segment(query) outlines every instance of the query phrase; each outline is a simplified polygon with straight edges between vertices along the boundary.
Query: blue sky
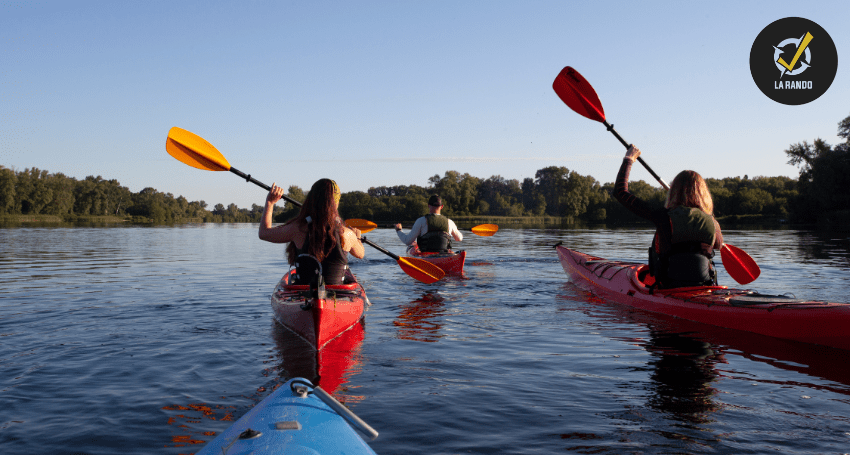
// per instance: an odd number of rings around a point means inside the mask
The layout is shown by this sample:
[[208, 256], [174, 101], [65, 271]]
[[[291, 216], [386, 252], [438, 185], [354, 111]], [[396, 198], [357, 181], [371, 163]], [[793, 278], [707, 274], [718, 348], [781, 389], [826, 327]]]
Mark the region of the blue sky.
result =
[[[837, 123], [850, 114], [850, 79], [845, 60], [850, 54], [850, 9], [842, 2], [733, 1], [696, 2], [450, 1], [325, 2], [0, 1], [0, 165], [20, 170], [35, 167], [81, 179], [91, 174], [117, 179], [134, 192], [148, 186], [193, 200], [249, 207], [264, 200], [264, 191], [229, 173], [206, 172], [185, 166], [165, 153], [167, 130], [176, 125], [204, 137], [221, 151], [232, 166], [264, 182], [308, 188], [320, 177], [334, 178], [346, 192], [384, 185], [427, 185], [428, 178], [451, 169], [483, 178], [494, 175], [521, 180], [548, 166], [563, 166], [606, 183], [614, 180], [624, 149], [600, 124], [575, 114], [552, 92], [552, 80], [565, 65], [578, 69], [596, 89], [607, 117], [625, 139], [639, 146], [647, 163], [668, 182], [682, 169], [694, 169], [706, 177], [798, 175], [782, 152], [793, 143], [820, 138], [836, 144]], [[790, 15], [814, 20], [830, 34], [839, 52], [838, 73], [829, 90], [816, 101], [800, 106], [781, 105], [761, 94], [749, 71], [749, 52], [758, 33], [771, 22]], [[632, 177], [654, 183], [648, 173], [636, 168]]]

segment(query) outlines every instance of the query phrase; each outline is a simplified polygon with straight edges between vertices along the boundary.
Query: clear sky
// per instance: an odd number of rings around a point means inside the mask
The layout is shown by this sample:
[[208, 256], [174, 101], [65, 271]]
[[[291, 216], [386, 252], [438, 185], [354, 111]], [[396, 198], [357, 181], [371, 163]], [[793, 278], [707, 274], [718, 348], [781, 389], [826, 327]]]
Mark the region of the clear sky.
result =
[[[521, 180], [548, 166], [563, 166], [603, 182], [613, 181], [625, 150], [601, 124], [581, 117], [563, 104], [550, 87], [557, 73], [568, 64], [581, 72], [596, 89], [608, 119], [625, 139], [639, 146], [647, 163], [668, 182], [680, 169], [695, 169], [706, 177], [799, 175], [783, 152], [790, 144], [821, 138], [835, 145], [838, 122], [850, 114], [850, 9], [844, 1], [581, 2], [577, 1], [231, 1], [0, 1], [0, 165], [21, 170], [34, 167], [82, 179], [91, 174], [117, 179], [135, 193], [147, 186], [195, 200], [249, 207], [263, 202], [264, 191], [230, 173], [204, 172], [177, 162], [164, 151], [168, 130], [175, 125], [206, 138], [238, 169], [266, 183], [308, 188], [320, 177], [335, 178], [344, 192], [377, 186], [428, 185], [428, 178], [451, 169], [483, 178], [494, 175]], [[750, 75], [749, 54], [757, 34], [771, 22], [791, 15], [815, 21], [830, 34], [838, 49], [838, 72], [829, 90], [816, 101], [800, 106], [779, 105], [762, 94]], [[636, 167], [631, 176], [656, 184], [647, 172]]]

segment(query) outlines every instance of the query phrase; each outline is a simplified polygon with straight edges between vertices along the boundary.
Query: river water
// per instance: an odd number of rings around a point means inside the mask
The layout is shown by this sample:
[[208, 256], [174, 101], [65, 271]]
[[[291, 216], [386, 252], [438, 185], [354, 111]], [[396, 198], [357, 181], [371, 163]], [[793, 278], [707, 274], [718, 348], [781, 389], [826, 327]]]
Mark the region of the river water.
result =
[[[648, 229], [585, 230], [503, 229], [493, 237], [466, 236], [467, 277], [426, 285], [409, 278], [392, 259], [367, 246], [367, 258], [351, 262], [371, 301], [363, 323], [324, 349], [321, 358], [274, 321], [268, 298], [285, 269], [284, 247], [259, 241], [253, 224], [164, 227], [0, 228], [0, 454], [188, 454], [196, 451], [291, 376], [313, 378], [381, 433], [370, 445], [378, 454], [725, 453], [850, 453], [850, 353], [705, 326], [641, 312], [606, 302], [570, 283], [552, 246], [559, 241], [576, 250], [611, 259], [644, 260], [652, 232]], [[850, 303], [850, 244], [847, 234], [786, 230], [723, 230], [726, 241], [750, 253], [762, 268], [761, 278], [746, 287], [763, 292]], [[398, 254], [404, 251], [392, 230], [377, 230], [366, 237]], [[717, 258], [721, 284], [734, 285]]]

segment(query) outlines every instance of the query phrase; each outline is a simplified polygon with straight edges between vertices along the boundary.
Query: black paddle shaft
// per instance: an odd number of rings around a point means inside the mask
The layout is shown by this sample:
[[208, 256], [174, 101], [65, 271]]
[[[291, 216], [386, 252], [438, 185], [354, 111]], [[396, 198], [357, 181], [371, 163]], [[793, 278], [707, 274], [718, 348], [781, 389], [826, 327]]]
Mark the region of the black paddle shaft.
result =
[[365, 237], [361, 237], [361, 241], [373, 247], [379, 251], [391, 257], [397, 261], [400, 260], [400, 257], [378, 245], [372, 242]]
[[[229, 170], [233, 173], [243, 178], [247, 181], [255, 184], [268, 191], [270, 191], [271, 187], [253, 178], [250, 174], [246, 174], [232, 167]], [[299, 208], [303, 204], [285, 195], [282, 195], [282, 199], [293, 204]]]
[[[636, 158], [656, 180], [667, 190], [669, 190], [669, 186], [649, 167], [641, 157]], [[608, 123], [606, 120], [601, 121], [611, 133], [620, 141], [622, 145], [628, 149], [630, 146], [614, 129], [613, 125]]]
[[[458, 230], [467, 232], [471, 232], [476, 233], [470, 228], [459, 228], [458, 226]], [[395, 226], [395, 224], [390, 224], [388, 225], [383, 225], [383, 227], [390, 228], [394, 228]], [[407, 227], [403, 226], [403, 229], [410, 229], [413, 227]]]

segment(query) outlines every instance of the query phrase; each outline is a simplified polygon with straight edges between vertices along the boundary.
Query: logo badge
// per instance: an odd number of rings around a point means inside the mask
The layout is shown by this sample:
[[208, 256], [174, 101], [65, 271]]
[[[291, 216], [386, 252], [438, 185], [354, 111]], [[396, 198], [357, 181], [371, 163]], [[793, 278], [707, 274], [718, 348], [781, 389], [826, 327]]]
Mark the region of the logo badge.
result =
[[815, 100], [825, 93], [833, 81], [837, 71], [837, 51], [833, 40], [825, 30], [813, 21], [803, 18], [789, 17], [775, 21], [763, 29], [756, 38], [752, 46], [750, 56], [750, 69], [754, 82], [767, 97], [779, 103], [789, 105], [802, 105]]

